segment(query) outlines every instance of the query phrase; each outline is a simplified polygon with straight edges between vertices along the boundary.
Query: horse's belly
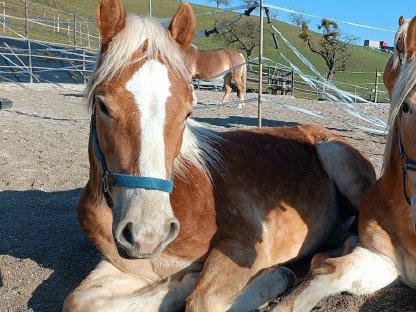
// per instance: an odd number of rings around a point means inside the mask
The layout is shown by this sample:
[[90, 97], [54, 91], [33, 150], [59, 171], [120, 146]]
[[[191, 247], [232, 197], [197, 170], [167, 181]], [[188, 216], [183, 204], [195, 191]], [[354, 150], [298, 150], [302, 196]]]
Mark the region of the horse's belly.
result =
[[313, 198], [303, 203], [302, 206], [309, 206], [308, 208], [302, 207], [292, 207], [284, 203], [281, 204], [279, 208], [270, 213], [275, 217], [268, 219], [271, 221], [266, 224], [267, 241], [269, 240], [271, 260], [275, 263], [281, 263], [301, 258], [312, 253], [327, 240], [330, 234], [334, 230], [337, 221], [339, 208], [337, 204], [337, 199], [335, 187], [331, 184], [327, 190], [327, 196], [323, 197]]

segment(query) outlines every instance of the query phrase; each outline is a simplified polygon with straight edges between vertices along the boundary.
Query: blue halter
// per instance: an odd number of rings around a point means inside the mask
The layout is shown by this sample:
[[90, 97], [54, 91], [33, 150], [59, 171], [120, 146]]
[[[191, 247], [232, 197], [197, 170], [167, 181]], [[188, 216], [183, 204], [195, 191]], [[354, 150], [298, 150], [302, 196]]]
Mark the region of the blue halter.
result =
[[113, 202], [109, 192], [109, 186], [116, 186], [128, 188], [140, 188], [148, 190], [157, 190], [169, 193], [171, 193], [173, 188], [173, 181], [156, 178], [121, 174], [119, 173], [114, 173], [108, 170], [105, 159], [99, 144], [96, 128], [96, 117], [94, 112], [91, 118], [91, 139], [96, 157], [99, 161], [103, 170], [102, 183], [102, 191], [107, 201], [107, 204], [111, 207], [113, 206]]

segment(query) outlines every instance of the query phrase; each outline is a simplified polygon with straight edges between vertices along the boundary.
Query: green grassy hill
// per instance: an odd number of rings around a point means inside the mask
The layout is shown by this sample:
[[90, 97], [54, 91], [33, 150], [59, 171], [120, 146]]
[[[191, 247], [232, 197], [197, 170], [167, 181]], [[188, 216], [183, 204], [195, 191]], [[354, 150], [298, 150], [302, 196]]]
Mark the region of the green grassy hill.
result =
[[[389, 55], [373, 50], [358, 46], [352, 46], [352, 59], [348, 67], [346, 72], [338, 72], [334, 78], [334, 82], [339, 82], [357, 85], [364, 87], [373, 88], [375, 79], [375, 70], [382, 72], [387, 61]], [[69, 21], [75, 13], [78, 20], [90, 21], [89, 22], [93, 28], [97, 0], [31, 0], [31, 2], [49, 6], [64, 11], [72, 13], [65, 17]], [[313, 65], [324, 75], [326, 70], [326, 65], [321, 57], [311, 52], [308, 48], [298, 37], [300, 30], [298, 27], [278, 21], [273, 21], [273, 25], [306, 57], [310, 60]], [[171, 17], [180, 5], [180, 2], [173, 0], [152, 0], [152, 16], [162, 18]], [[276, 62], [288, 65], [279, 55], [278, 51], [274, 47], [273, 39], [265, 18], [264, 47], [264, 56]], [[139, 2], [136, 0], [122, 0], [127, 12], [142, 15], [148, 14], [149, 8], [149, 1], [143, 1]], [[197, 16], [197, 31], [201, 31], [212, 28], [216, 18], [223, 15], [217, 14], [203, 15]], [[307, 74], [312, 74], [297, 58], [287, 47], [281, 40], [279, 40], [280, 50], [287, 58]], [[221, 47], [220, 43], [214, 41], [212, 38], [201, 37], [194, 40], [200, 48], [211, 49]], [[192, 4], [195, 13], [199, 14], [214, 11], [216, 8]], [[32, 34], [32, 38], [38, 39], [46, 34], [38, 31]], [[358, 88], [357, 92], [364, 96], [368, 97], [369, 90], [362, 90]], [[15, 0], [5, 0], [6, 4], [12, 6], [19, 2]], [[379, 89], [384, 90], [381, 78], [380, 80]], [[354, 92], [354, 88], [345, 86], [344, 88]], [[367, 74], [358, 74], [355, 72], [372, 72]], [[233, 16], [238, 13], [225, 13], [229, 16]], [[47, 41], [54, 40], [52, 35]], [[91, 29], [91, 33], [96, 32], [96, 29]], [[70, 42], [70, 35], [68, 30], [68, 39]], [[258, 55], [257, 51], [252, 55]], [[60, 14], [58, 11], [54, 16]], [[61, 16], [61, 21], [65, 18]], [[258, 19], [258, 17], [249, 17], [254, 18]]]

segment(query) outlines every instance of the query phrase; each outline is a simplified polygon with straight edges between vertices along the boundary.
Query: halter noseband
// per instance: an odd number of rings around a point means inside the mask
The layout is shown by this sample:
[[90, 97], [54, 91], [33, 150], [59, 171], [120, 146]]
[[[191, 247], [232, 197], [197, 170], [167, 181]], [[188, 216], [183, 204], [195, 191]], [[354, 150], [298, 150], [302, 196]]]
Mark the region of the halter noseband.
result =
[[99, 144], [96, 127], [96, 116], [93, 112], [91, 119], [91, 139], [96, 157], [100, 163], [103, 171], [101, 186], [102, 191], [109, 207], [112, 207], [114, 204], [109, 192], [109, 186], [116, 186], [128, 188], [139, 188], [149, 190], [157, 190], [169, 193], [171, 193], [173, 188], [173, 179], [167, 180], [151, 177], [128, 175], [118, 173], [114, 173], [108, 170], [105, 159]]
[[408, 196], [406, 190], [406, 180], [407, 170], [414, 171], [416, 171], [416, 161], [408, 158], [401, 140], [400, 131], [400, 125], [398, 125], [397, 132], [397, 142], [398, 140], [399, 151], [400, 157], [404, 164], [404, 166], [402, 166], [402, 178], [403, 192], [407, 202], [410, 206], [412, 200]]

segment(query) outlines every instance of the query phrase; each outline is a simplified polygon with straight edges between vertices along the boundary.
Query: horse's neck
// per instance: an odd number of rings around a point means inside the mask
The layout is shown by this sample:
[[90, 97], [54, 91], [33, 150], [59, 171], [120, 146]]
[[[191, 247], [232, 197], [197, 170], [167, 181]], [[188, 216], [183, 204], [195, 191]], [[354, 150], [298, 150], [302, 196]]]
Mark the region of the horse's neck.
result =
[[[404, 229], [409, 228], [413, 230], [413, 237], [416, 233], [414, 230], [414, 226], [415, 220], [413, 210], [407, 203], [404, 192], [402, 167], [403, 169], [403, 162], [400, 156], [398, 138], [397, 133], [398, 135], [397, 121], [395, 121], [392, 131], [391, 144], [389, 154], [384, 157], [388, 157], [381, 177], [379, 181], [380, 189], [380, 196], [383, 200], [383, 205], [386, 210], [386, 217], [391, 218], [396, 223], [398, 227], [403, 229], [403, 235], [407, 235]], [[416, 250], [416, 239], [414, 243], [415, 252]], [[375, 207], [375, 209], [379, 209], [381, 207]]]

